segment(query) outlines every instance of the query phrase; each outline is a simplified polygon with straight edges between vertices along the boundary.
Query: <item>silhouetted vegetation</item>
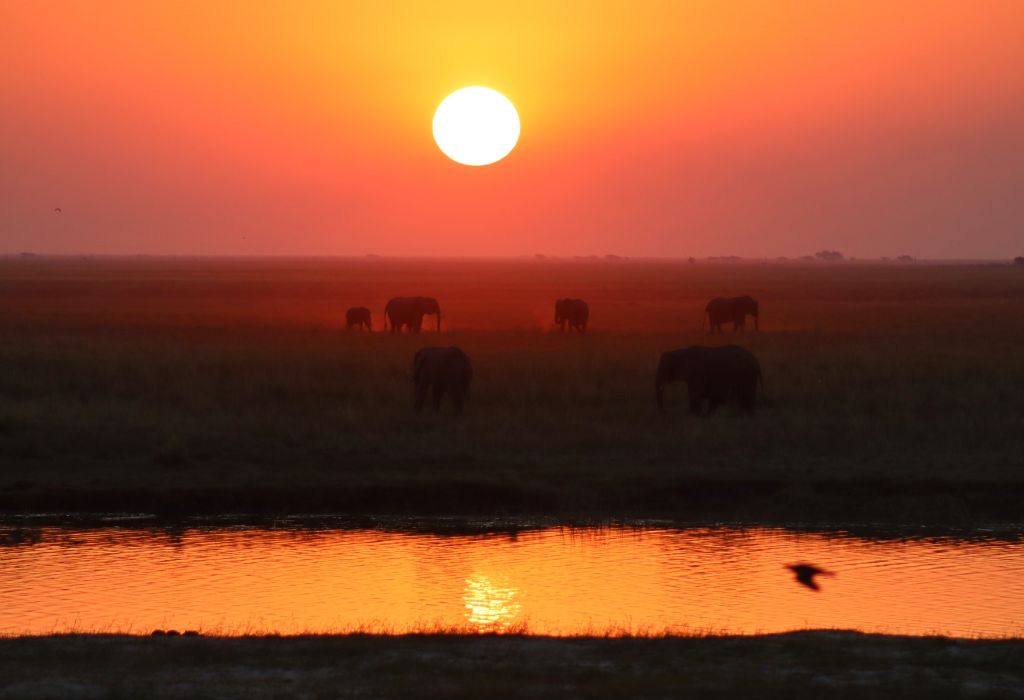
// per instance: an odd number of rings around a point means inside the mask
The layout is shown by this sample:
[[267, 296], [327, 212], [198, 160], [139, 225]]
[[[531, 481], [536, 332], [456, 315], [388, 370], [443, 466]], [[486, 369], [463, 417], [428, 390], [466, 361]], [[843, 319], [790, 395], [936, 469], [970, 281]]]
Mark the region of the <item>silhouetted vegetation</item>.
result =
[[[675, 263], [594, 264], [513, 262], [92, 260], [88, 262], [9, 259], [0, 264], [0, 509], [10, 511], [303, 512], [661, 516], [689, 519], [971, 521], [1024, 519], [1023, 441], [1019, 420], [1024, 404], [1024, 279], [1012, 266], [734, 266]], [[668, 388], [669, 419], [657, 414], [653, 377], [664, 350], [710, 342], [700, 325], [707, 298], [749, 288], [761, 301], [761, 332], [720, 336], [713, 344], [736, 342], [753, 350], [761, 362], [768, 401], [749, 419], [727, 404], [710, 420], [687, 415], [685, 387]], [[344, 313], [354, 300], [379, 309], [399, 289], [423, 290], [444, 300], [447, 332], [433, 344], [461, 346], [473, 359], [473, 387], [464, 417], [414, 412], [410, 360], [430, 336], [346, 333]], [[591, 302], [592, 332], [578, 338], [553, 331], [552, 300], [567, 289]]]
[[1014, 264], [1020, 266], [1024, 266], [1024, 256], [1018, 256], [1014, 258]]
[[840, 262], [844, 260], [844, 256], [840, 251], [834, 250], [823, 250], [816, 253], [815, 257], [819, 260], [827, 262]]
[[0, 673], [9, 697], [145, 697], [157, 699], [205, 697], [326, 697], [433, 698], [442, 693], [445, 698], [663, 698], [684, 695], [703, 698], [862, 698], [1017, 697], [1024, 684], [1024, 642], [901, 637], [820, 631], [756, 637], [566, 638], [426, 634], [395, 637], [368, 635], [332, 637], [190, 637], [66, 636], [0, 639]]

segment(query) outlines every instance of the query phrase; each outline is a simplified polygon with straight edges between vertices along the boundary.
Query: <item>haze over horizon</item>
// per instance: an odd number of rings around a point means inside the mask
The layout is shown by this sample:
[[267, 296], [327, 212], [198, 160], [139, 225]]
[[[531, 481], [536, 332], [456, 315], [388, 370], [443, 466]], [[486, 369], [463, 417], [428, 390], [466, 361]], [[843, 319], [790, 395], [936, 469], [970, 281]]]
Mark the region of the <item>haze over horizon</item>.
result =
[[[48, 5], [12, 0], [0, 12], [0, 81], [5, 103], [0, 122], [0, 253], [65, 254], [492, 256], [616, 254], [629, 257], [800, 256], [831, 248], [855, 257], [911, 255], [931, 259], [1007, 259], [1024, 253], [1021, 199], [1024, 169], [1024, 4], [1003, 0], [974, 2], [739, 2], [565, 3], [493, 8], [471, 3], [404, 2], [399, 10], [366, 4], [212, 7], [204, 3], [146, 4], [108, 0]], [[431, 139], [432, 110], [452, 90], [477, 83], [499, 90], [515, 103], [522, 121], [521, 141], [505, 160], [479, 169], [445, 159]]]

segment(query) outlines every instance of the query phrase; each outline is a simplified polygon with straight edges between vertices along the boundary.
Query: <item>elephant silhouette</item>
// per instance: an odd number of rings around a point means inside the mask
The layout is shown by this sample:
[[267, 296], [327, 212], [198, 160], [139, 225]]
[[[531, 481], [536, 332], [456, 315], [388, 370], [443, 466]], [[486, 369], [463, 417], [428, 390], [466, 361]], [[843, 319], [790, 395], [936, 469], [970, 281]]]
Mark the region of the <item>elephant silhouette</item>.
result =
[[656, 403], [659, 411], [665, 414], [664, 399], [664, 386], [674, 382], [685, 382], [688, 387], [690, 411], [699, 416], [707, 400], [707, 415], [711, 413], [731, 395], [735, 395], [743, 412], [752, 413], [755, 407], [758, 384], [763, 395], [763, 381], [760, 363], [750, 351], [735, 345], [716, 347], [694, 346], [665, 352], [661, 355], [656, 374]]
[[354, 327], [372, 332], [372, 325], [370, 308], [362, 307], [352, 307], [347, 310], [346, 315], [346, 319], [347, 329], [350, 330]]
[[413, 333], [421, 332], [424, 315], [437, 315], [437, 331], [440, 332], [442, 316], [440, 307], [436, 299], [429, 297], [395, 297], [388, 301], [385, 310], [385, 331], [390, 320], [390, 329], [392, 333], [401, 332], [403, 326]]
[[706, 321], [709, 327], [709, 332], [713, 333], [717, 330], [721, 334], [723, 323], [733, 323], [734, 332], [743, 330], [745, 326], [745, 319], [747, 315], [753, 316], [755, 329], [759, 331], [759, 303], [749, 295], [729, 298], [720, 297], [710, 300], [706, 305], [702, 327]]
[[442, 397], [447, 394], [454, 402], [456, 416], [462, 413], [464, 403], [472, 378], [472, 367], [468, 356], [459, 347], [423, 347], [415, 354], [413, 362], [413, 381], [415, 392], [414, 408], [418, 412], [422, 410], [428, 390], [432, 390], [433, 408], [439, 410]]
[[572, 298], [561, 298], [555, 302], [555, 317], [554, 321], [564, 334], [568, 323], [569, 332], [575, 331], [585, 334], [589, 317], [589, 306], [584, 300]]

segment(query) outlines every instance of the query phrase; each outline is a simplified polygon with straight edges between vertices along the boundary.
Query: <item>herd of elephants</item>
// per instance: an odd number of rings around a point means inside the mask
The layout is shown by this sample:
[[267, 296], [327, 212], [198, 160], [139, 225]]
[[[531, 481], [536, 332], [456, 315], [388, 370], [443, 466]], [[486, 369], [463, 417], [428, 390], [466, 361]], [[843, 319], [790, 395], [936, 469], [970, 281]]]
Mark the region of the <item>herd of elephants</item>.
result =
[[[688, 388], [690, 409], [695, 414], [710, 413], [729, 398], [734, 396], [742, 412], [753, 413], [758, 385], [763, 385], [760, 363], [749, 350], [735, 345], [713, 347], [693, 346], [664, 352], [659, 361], [655, 380], [657, 409], [664, 413], [664, 385], [674, 382], [685, 382]], [[456, 415], [460, 414], [472, 379], [472, 367], [468, 355], [459, 348], [452, 347], [425, 347], [416, 352], [413, 362], [413, 381], [415, 392], [415, 409], [420, 412], [430, 391], [435, 411], [446, 394], [455, 404]], [[438, 333], [441, 327], [441, 310], [438, 301], [431, 297], [395, 297], [386, 303], [384, 331], [420, 333], [424, 316], [436, 315]], [[758, 330], [759, 303], [749, 296], [719, 297], [708, 301], [703, 317], [710, 332], [722, 332], [723, 324], [733, 324], [733, 331], [743, 331], [747, 315], [751, 316]], [[583, 299], [563, 298], [555, 302], [555, 323], [563, 331], [585, 333], [589, 318], [589, 305]], [[372, 331], [371, 311], [365, 307], [352, 307], [346, 313], [347, 327]]]

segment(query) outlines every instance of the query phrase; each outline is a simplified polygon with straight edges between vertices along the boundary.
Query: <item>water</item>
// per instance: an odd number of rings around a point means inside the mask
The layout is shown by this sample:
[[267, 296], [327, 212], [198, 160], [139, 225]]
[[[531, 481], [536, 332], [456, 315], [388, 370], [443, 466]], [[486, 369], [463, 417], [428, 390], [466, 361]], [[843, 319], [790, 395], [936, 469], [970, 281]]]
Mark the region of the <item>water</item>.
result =
[[[638, 529], [614, 527], [595, 529], [552, 528], [521, 533], [460, 536], [369, 530], [315, 530], [199, 529], [175, 532], [110, 529], [87, 530], [43, 529], [35, 540], [0, 546], [0, 633], [13, 634], [95, 631], [149, 634], [153, 629], [190, 629], [223, 634], [375, 631], [397, 633], [441, 628], [465, 631], [524, 631], [533, 634], [704, 632], [761, 633], [810, 628], [842, 628], [885, 633], [999, 636], [1024, 634], [1024, 539], [879, 539], [768, 529]], [[838, 573], [821, 581], [820, 593], [799, 586], [783, 564], [805, 560]]]

